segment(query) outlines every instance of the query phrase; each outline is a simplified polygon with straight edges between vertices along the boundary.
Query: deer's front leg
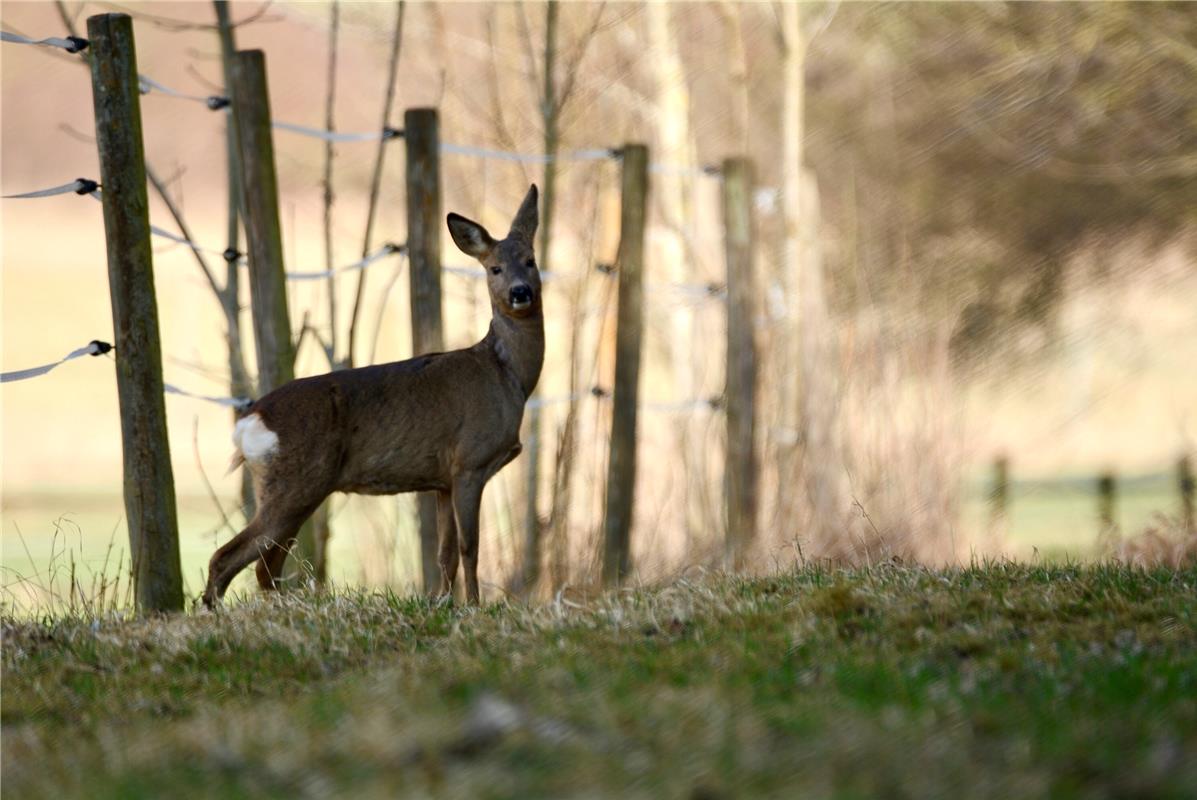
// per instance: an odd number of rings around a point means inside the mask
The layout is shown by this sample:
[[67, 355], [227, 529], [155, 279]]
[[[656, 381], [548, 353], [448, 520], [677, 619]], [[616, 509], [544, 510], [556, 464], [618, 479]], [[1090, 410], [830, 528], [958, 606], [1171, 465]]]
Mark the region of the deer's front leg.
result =
[[457, 526], [454, 513], [451, 491], [437, 491], [437, 522], [439, 542], [439, 555], [438, 559], [441, 570], [440, 596], [451, 596], [459, 561]]
[[470, 472], [457, 477], [453, 481], [452, 502], [456, 518], [461, 557], [463, 562], [467, 602], [474, 605], [479, 604], [479, 592], [477, 576], [480, 501], [486, 476], [478, 472]]

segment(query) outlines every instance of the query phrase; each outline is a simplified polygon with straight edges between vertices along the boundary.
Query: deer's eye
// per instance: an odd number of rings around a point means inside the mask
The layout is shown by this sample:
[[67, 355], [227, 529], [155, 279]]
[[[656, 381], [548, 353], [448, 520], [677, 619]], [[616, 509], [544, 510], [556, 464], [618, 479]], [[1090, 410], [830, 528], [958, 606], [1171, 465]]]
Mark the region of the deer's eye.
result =
[[527, 259], [525, 266], [530, 269], [536, 269], [536, 264], [534, 259]]
[[502, 268], [499, 266], [491, 266], [490, 270], [492, 274], [497, 275], [502, 272]]

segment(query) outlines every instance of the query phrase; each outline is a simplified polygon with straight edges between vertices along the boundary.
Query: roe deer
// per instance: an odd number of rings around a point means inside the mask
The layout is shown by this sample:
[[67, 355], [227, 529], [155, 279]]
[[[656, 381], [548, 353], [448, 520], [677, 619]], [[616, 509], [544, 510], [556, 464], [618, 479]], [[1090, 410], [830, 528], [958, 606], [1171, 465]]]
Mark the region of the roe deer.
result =
[[497, 241], [479, 224], [451, 212], [446, 220], [455, 244], [485, 267], [493, 317], [488, 334], [471, 348], [423, 355], [404, 361], [340, 371], [289, 382], [253, 403], [236, 425], [234, 467], [246, 463], [252, 474], [258, 511], [245, 529], [213, 554], [203, 601], [209, 608], [222, 598], [234, 576], [256, 559], [258, 583], [265, 589], [276, 588], [286, 556], [303, 521], [334, 491], [370, 494], [436, 491], [442, 594], [451, 594], [460, 557], [464, 567], [467, 602], [479, 603], [477, 569], [480, 502], [485, 483], [520, 453], [519, 430], [526, 400], [536, 386], [542, 367], [545, 347], [540, 278], [534, 259], [533, 240], [538, 224], [538, 189], [532, 184], [505, 239]]

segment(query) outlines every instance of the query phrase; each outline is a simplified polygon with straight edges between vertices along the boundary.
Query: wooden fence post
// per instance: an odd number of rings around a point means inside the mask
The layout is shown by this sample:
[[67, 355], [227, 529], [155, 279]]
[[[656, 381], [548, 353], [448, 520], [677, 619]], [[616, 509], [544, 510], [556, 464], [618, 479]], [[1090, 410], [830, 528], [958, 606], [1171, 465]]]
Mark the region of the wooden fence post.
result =
[[606, 585], [620, 584], [630, 574], [630, 535], [633, 519], [633, 506], [636, 471], [636, 428], [643, 317], [643, 278], [647, 196], [648, 192], [648, 153], [645, 145], [629, 144], [622, 149], [621, 226], [618, 260], [618, 296], [615, 373], [612, 400], [613, 409], [605, 504], [603, 580]]
[[182, 610], [183, 602], [175, 494], [167, 431], [157, 309], [154, 287], [138, 74], [131, 17], [121, 13], [94, 15], [87, 21], [97, 142], [99, 154], [110, 290], [115, 337], [117, 382], [122, 430], [124, 494], [137, 606], [144, 612]]
[[1098, 514], [1103, 533], [1114, 530], [1116, 526], [1115, 499], [1115, 491], [1116, 481], [1113, 473], [1105, 473], [1099, 476], [1097, 485], [1098, 497]]
[[1197, 532], [1197, 522], [1195, 522], [1195, 485], [1197, 485], [1194, 474], [1192, 463], [1188, 455], [1184, 455], [1178, 460], [1177, 471], [1178, 486], [1181, 502], [1181, 516], [1183, 528], [1190, 532]]
[[[272, 138], [272, 121], [266, 74], [265, 54], [260, 50], [236, 51], [233, 58], [231, 94], [233, 118], [237, 127], [238, 157], [241, 169], [242, 206], [249, 261], [249, 281], [254, 334], [257, 359], [259, 397], [294, 379], [295, 354], [291, 336], [279, 210], [277, 177]], [[298, 565], [314, 559], [313, 527], [310, 519], [302, 526], [292, 552]]]
[[1009, 503], [1009, 458], [1003, 455], [996, 458], [993, 465], [993, 481], [989, 495], [991, 510], [991, 523], [996, 526], [1007, 519]]
[[754, 304], [756, 295], [753, 265], [753, 231], [752, 208], [753, 176], [752, 163], [744, 157], [724, 160], [722, 171], [723, 210], [725, 237], [727, 301], [726, 404], [727, 443], [725, 477], [727, 524], [726, 554], [728, 563], [733, 569], [742, 569], [747, 548], [756, 536], [758, 462], [755, 444], [755, 394], [757, 374], [757, 358], [753, 332]]
[[235, 117], [238, 123], [238, 150], [243, 173], [242, 190], [248, 253], [252, 311], [258, 367], [258, 389], [263, 395], [293, 379], [294, 354], [287, 301], [283, 251], [278, 209], [278, 193], [264, 52], [260, 50], [237, 51], [234, 57], [232, 97]]
[[[439, 156], [439, 124], [437, 110], [430, 108], [418, 108], [405, 111], [407, 233], [413, 356], [444, 350], [441, 277], [441, 228], [443, 224]], [[439, 588], [440, 571], [437, 556], [436, 498], [434, 494], [425, 492], [418, 495], [420, 549], [424, 592], [431, 594]]]

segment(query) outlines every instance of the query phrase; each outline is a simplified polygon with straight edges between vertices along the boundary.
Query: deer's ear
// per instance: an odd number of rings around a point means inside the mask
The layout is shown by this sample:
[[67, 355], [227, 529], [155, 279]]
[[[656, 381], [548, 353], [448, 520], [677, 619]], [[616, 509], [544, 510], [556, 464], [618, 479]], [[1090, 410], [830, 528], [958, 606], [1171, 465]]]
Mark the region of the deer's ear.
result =
[[480, 260], [484, 258], [493, 248], [495, 244], [494, 240], [483, 226], [469, 219], [451, 212], [447, 217], [447, 223], [452, 237], [458, 248], [468, 255]]
[[536, 185], [532, 184], [513, 220], [509, 236], [517, 236], [523, 239], [529, 245], [533, 244], [539, 221], [538, 204], [538, 189]]

